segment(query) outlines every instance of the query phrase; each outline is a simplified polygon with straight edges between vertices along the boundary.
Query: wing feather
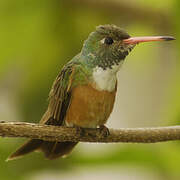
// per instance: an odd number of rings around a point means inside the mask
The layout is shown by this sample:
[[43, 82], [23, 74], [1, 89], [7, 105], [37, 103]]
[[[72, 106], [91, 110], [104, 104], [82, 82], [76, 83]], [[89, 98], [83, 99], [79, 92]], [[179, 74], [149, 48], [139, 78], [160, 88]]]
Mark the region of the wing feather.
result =
[[49, 103], [48, 108], [46, 112], [42, 118], [40, 122], [40, 123], [45, 124], [52, 125], [56, 125], [60, 126], [63, 125], [66, 112], [70, 102], [71, 96], [71, 88], [74, 76], [75, 66], [73, 63], [70, 63], [65, 66], [57, 77], [54, 82], [51, 90], [49, 94]]

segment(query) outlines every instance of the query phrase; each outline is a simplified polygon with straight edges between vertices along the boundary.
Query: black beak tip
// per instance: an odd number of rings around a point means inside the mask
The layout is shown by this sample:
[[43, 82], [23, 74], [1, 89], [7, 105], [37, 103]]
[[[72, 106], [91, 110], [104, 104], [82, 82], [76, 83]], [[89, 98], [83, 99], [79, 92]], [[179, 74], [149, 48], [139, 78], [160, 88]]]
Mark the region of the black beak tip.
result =
[[162, 36], [162, 38], [160, 39], [167, 41], [176, 40], [174, 37], [170, 36]]

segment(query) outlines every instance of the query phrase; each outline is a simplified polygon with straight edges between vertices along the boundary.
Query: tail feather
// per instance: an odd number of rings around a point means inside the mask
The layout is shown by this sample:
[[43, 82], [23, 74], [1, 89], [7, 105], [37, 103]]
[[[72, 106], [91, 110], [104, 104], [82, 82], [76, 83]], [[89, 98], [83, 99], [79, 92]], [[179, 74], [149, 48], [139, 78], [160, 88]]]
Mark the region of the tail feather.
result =
[[12, 160], [19, 158], [24, 155], [29, 153], [32, 152], [40, 147], [43, 142], [44, 141], [36, 139], [32, 139], [28, 141], [24, 144], [12, 154], [8, 157], [7, 161]]
[[7, 161], [16, 159], [22, 157], [22, 156], [32, 152], [36, 150], [38, 150], [42, 151], [45, 155], [45, 157], [49, 159], [53, 159], [67, 155], [71, 152], [74, 147], [78, 142], [51, 142], [35, 139], [33, 139], [28, 141], [23, 145], [16, 151], [11, 155], [8, 157]]
[[74, 147], [78, 142], [49, 142], [45, 141], [41, 146], [41, 151], [45, 152], [44, 153], [46, 158], [51, 159], [55, 159], [59, 157], [62, 157], [67, 155], [71, 152]]

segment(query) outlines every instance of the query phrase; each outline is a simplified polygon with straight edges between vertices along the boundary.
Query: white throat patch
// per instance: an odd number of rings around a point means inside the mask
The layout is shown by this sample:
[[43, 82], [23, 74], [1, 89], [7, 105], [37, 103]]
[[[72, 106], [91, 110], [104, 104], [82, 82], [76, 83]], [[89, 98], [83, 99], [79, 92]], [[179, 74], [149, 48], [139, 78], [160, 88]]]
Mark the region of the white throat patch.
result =
[[93, 80], [95, 83], [95, 88], [99, 90], [103, 90], [111, 92], [115, 89], [117, 79], [116, 75], [123, 62], [123, 60], [118, 64], [120, 65], [114, 65], [113, 64], [112, 69], [108, 68], [105, 70], [103, 68], [99, 67], [95, 67], [93, 70]]

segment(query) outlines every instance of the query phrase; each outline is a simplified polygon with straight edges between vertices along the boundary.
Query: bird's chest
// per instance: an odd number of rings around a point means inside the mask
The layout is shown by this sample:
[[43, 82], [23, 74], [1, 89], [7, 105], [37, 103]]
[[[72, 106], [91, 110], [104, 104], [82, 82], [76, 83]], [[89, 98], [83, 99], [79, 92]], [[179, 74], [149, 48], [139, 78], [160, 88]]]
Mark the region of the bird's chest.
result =
[[81, 85], [74, 88], [73, 88], [71, 96], [71, 100], [66, 116], [65, 121], [68, 126], [77, 126], [87, 128], [96, 128], [97, 126], [105, 124], [109, 116], [112, 111], [114, 103], [116, 91], [116, 88], [111, 92], [103, 90], [104, 91], [95, 89], [92, 85], [88, 84], [90, 85]]
[[100, 67], [97, 67], [93, 69], [92, 78], [93, 76], [93, 81], [95, 88], [102, 91], [106, 91], [110, 92], [114, 91], [116, 87], [117, 79], [116, 75], [118, 71], [122, 64], [123, 63], [121, 63], [117, 65], [114, 65], [110, 68], [104, 69]]

